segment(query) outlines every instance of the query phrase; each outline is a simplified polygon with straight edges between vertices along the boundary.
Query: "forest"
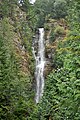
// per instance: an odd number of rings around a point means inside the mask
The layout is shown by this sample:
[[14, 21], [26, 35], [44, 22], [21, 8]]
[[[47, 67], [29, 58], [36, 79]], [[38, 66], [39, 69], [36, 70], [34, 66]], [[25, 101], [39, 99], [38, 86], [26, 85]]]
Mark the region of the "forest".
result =
[[[32, 0], [35, 2], [33, 3], [29, 0], [0, 0], [0, 120], [80, 120], [80, 0]], [[33, 53], [32, 46], [33, 40], [38, 32], [38, 28], [44, 28], [45, 50], [45, 57], [48, 62], [45, 66], [44, 75], [44, 80], [45, 82], [43, 95], [38, 104], [36, 104], [35, 99], [35, 94], [36, 90], [35, 89], [36, 85], [35, 74], [35, 59]], [[37, 50], [37, 46], [36, 47]]]

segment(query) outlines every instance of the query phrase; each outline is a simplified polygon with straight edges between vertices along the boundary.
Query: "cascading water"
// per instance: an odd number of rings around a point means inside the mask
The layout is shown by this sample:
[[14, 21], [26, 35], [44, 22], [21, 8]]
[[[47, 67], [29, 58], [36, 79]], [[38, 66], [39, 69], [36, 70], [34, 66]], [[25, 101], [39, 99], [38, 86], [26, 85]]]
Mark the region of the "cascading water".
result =
[[35, 39], [35, 43], [36, 41], [38, 45], [38, 50], [36, 51], [34, 47], [36, 46], [33, 46], [33, 52], [36, 62], [36, 69], [35, 73], [36, 83], [36, 94], [35, 99], [36, 103], [38, 103], [43, 94], [44, 84], [44, 74], [43, 76], [45, 61], [45, 53], [44, 38], [44, 28], [39, 28], [39, 39]]

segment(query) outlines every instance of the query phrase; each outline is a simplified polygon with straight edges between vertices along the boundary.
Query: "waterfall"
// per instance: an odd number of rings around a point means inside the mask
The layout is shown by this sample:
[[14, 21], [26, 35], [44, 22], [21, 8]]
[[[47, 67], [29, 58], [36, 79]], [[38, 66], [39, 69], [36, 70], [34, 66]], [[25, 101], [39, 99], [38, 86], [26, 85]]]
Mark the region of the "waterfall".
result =
[[35, 99], [36, 103], [38, 103], [43, 94], [44, 86], [44, 74], [43, 76], [45, 61], [45, 53], [44, 38], [44, 28], [39, 28], [39, 38], [35, 39], [35, 43], [38, 43], [37, 44], [37, 49], [39, 50], [35, 50], [35, 44], [34, 44], [33, 48], [33, 52], [36, 62], [35, 79], [36, 79], [36, 94]]

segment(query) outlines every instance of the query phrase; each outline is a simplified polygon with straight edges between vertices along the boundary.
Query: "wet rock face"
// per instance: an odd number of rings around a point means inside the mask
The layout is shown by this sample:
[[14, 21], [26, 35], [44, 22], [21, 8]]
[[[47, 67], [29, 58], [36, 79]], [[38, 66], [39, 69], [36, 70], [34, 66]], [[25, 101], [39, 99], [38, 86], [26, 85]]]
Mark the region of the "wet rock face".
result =
[[46, 78], [48, 74], [49, 74], [52, 69], [52, 65], [50, 61], [48, 61], [50, 60], [46, 61], [44, 72], [44, 77]]
[[54, 62], [55, 53], [57, 46], [57, 42], [64, 39], [64, 36], [65, 38], [67, 33], [68, 27], [66, 21], [63, 19], [58, 20], [50, 19], [47, 24], [46, 22], [44, 27], [45, 29], [45, 53], [46, 61], [47, 61], [45, 66], [44, 75], [47, 76], [54, 67], [55, 69], [55, 66], [53, 62]]
[[37, 55], [38, 51], [38, 45], [39, 33], [37, 31], [35, 36], [33, 36], [33, 39], [32, 46], [34, 46], [35, 55]]
[[53, 55], [55, 50], [53, 46], [51, 44], [50, 46], [49, 36], [50, 38], [49, 34], [50, 36], [50, 31], [45, 31], [45, 54], [46, 62], [44, 72], [45, 79], [49, 73], [50, 73], [53, 68]]

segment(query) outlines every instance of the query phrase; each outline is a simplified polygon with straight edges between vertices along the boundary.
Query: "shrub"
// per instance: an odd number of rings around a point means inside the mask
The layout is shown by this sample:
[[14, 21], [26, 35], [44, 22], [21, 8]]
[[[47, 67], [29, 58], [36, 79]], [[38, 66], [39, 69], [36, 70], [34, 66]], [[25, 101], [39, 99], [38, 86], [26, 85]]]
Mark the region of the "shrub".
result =
[[59, 26], [55, 28], [57, 29], [54, 30], [54, 32], [57, 36], [65, 34], [64, 33], [64, 28]]
[[64, 33], [64, 28], [59, 26], [55, 27], [57, 28], [51, 30], [50, 37], [50, 42], [54, 42], [56, 39], [58, 37], [64, 34], [65, 32]]

